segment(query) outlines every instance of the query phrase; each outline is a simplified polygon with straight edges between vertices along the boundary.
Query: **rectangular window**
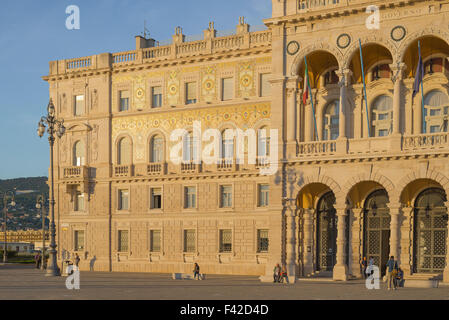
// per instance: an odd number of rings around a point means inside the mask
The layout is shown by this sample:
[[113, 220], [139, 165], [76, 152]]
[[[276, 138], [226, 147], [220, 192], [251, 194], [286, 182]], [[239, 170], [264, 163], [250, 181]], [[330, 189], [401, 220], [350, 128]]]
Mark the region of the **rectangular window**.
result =
[[232, 186], [222, 186], [220, 187], [221, 191], [221, 207], [224, 208], [228, 208], [232, 207]]
[[149, 246], [150, 250], [148, 251], [153, 252], [160, 252], [161, 250], [161, 231], [159, 230], [150, 230], [150, 244]]
[[220, 252], [232, 252], [232, 230], [220, 230]]
[[75, 105], [74, 112], [75, 116], [80, 116], [84, 114], [84, 95], [79, 95], [75, 96]]
[[196, 243], [195, 236], [195, 230], [184, 230], [184, 252], [195, 252]]
[[161, 209], [162, 207], [162, 189], [160, 188], [151, 188], [151, 193], [150, 191], [151, 197], [151, 209]]
[[223, 78], [222, 81], [222, 99], [223, 101], [230, 100], [234, 98], [234, 83], [233, 78]]
[[389, 130], [387, 129], [382, 129], [380, 130], [379, 131], [379, 137], [386, 136], [388, 136]]
[[430, 126], [430, 133], [436, 133], [440, 132], [440, 126], [436, 125], [436, 126], [434, 125], [432, 126]]
[[258, 239], [257, 250], [259, 252], [268, 252], [269, 245], [268, 230], [258, 230], [257, 235]]
[[118, 205], [118, 210], [129, 210], [129, 190], [119, 190], [118, 193], [119, 202]]
[[265, 185], [259, 185], [259, 207], [264, 207], [268, 206], [269, 202], [269, 185]]
[[78, 230], [74, 232], [74, 247], [75, 251], [83, 251], [84, 249], [84, 230]]
[[80, 193], [82, 192], [77, 191], [76, 194], [75, 204], [74, 211], [78, 212], [79, 211], [84, 211], [84, 194]]
[[121, 112], [130, 110], [129, 109], [129, 91], [120, 91], [120, 102], [119, 111]]
[[196, 187], [185, 187], [185, 208], [196, 208]]
[[158, 87], [152, 87], [152, 108], [158, 108], [162, 106], [162, 87], [160, 86], [156, 86]]
[[193, 104], [197, 102], [197, 87], [196, 82], [189, 82], [191, 83], [186, 83], [186, 104]]
[[128, 230], [119, 230], [118, 233], [118, 251], [121, 252], [128, 252]]
[[271, 92], [271, 85], [268, 80], [269, 80], [269, 78], [270, 74], [261, 74], [260, 77], [260, 95], [261, 97], [265, 97], [270, 96]]

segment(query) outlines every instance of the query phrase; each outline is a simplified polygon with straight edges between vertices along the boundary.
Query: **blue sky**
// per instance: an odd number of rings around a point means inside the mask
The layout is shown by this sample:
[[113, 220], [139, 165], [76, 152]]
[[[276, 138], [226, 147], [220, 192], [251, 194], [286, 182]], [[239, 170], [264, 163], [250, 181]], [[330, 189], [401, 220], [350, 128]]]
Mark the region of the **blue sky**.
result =
[[[48, 62], [54, 60], [86, 56], [106, 52], [115, 52], [131, 50], [135, 48], [134, 36], [142, 33], [144, 19], [153, 38], [160, 40], [170, 39], [176, 26], [181, 26], [185, 35], [201, 34], [207, 28], [209, 21], [214, 21], [216, 30], [232, 30], [238, 24], [238, 16], [245, 16], [247, 23], [254, 25], [263, 25], [262, 19], [271, 17], [271, 0], [189, 0], [90, 0], [77, 1], [53, 0], [0, 0], [0, 109], [0, 179], [34, 176], [44, 176], [48, 175], [49, 157], [48, 141], [44, 138], [39, 139], [36, 133], [37, 123], [45, 111], [48, 100], [48, 85], [40, 78], [48, 73]], [[67, 15], [64, 10], [70, 5], [76, 5], [80, 8], [81, 30], [67, 30], [65, 26]]]

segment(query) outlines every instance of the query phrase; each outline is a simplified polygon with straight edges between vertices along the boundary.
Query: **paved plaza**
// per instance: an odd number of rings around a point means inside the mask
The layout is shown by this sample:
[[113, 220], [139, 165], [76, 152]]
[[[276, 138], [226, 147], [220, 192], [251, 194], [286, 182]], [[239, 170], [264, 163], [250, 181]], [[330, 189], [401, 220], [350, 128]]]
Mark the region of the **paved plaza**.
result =
[[65, 277], [50, 278], [44, 276], [43, 272], [30, 266], [18, 265], [0, 265], [0, 299], [33, 299], [52, 300], [56, 299], [75, 300], [100, 300], [104, 299], [125, 300], [135, 299], [140, 300], [319, 300], [360, 299], [364, 300], [383, 299], [387, 300], [392, 299], [449, 299], [449, 287], [442, 287], [434, 289], [402, 288], [396, 291], [387, 291], [383, 282], [380, 290], [367, 290], [363, 281], [336, 282], [330, 281], [300, 281], [293, 285], [266, 283], [261, 283], [257, 277], [209, 275], [205, 281], [183, 280], [172, 280], [169, 274], [115, 273], [81, 272], [81, 290], [67, 290], [65, 286]]

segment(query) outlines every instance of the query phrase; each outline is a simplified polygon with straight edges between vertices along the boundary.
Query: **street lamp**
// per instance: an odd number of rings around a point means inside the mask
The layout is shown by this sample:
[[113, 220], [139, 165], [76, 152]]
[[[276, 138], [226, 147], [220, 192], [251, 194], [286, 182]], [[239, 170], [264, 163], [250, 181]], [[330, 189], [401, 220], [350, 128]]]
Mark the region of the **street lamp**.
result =
[[8, 198], [12, 199], [11, 200], [10, 204], [11, 206], [15, 206], [16, 205], [15, 200], [15, 195], [14, 191], [8, 191], [4, 192], [0, 192], [0, 194], [3, 194], [3, 200], [4, 220], [4, 246], [3, 259], [3, 263], [7, 263], [7, 214], [8, 208], [7, 210], [8, 202]]
[[55, 134], [60, 138], [65, 134], [64, 120], [56, 120], [55, 109], [51, 98], [47, 108], [47, 117], [42, 117], [38, 124], [37, 134], [42, 138], [47, 127], [48, 138], [50, 146], [50, 168], [51, 174], [50, 197], [51, 220], [50, 229], [50, 233], [51, 237], [49, 263], [47, 270], [46, 276], [59, 276], [60, 274], [57, 264], [56, 246], [55, 237], [56, 232], [55, 227], [54, 204], [55, 206], [54, 193], [54, 179], [53, 156], [53, 149], [55, 138]]
[[45, 260], [45, 233], [45, 222], [46, 218], [45, 207], [45, 198], [43, 194], [37, 196], [36, 204], [36, 208], [39, 210], [42, 217], [42, 257], [41, 270], [44, 270]]

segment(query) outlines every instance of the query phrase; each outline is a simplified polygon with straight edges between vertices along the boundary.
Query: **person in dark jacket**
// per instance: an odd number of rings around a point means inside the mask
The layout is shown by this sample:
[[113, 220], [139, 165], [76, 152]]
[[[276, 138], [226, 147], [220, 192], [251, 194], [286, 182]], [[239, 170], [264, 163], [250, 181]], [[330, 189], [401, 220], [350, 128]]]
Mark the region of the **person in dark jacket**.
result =
[[200, 280], [200, 268], [198, 264], [199, 263], [195, 263], [194, 265], [194, 269], [193, 271], [194, 275], [194, 279], [196, 279], [198, 276], [198, 280]]

